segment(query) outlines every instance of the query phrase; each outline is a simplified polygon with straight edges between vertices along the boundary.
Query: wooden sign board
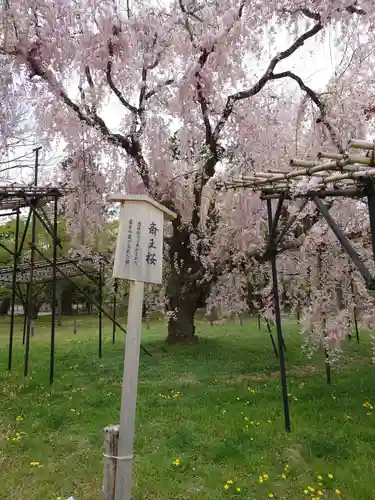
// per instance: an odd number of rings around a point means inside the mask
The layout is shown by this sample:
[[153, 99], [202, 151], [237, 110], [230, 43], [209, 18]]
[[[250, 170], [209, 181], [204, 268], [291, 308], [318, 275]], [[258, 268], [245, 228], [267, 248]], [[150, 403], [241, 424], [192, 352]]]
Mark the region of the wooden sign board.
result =
[[158, 284], [162, 284], [163, 244], [164, 217], [174, 218], [175, 214], [146, 196], [134, 195], [113, 195], [110, 200], [122, 202], [119, 221], [119, 228], [114, 262], [113, 277], [123, 279]]

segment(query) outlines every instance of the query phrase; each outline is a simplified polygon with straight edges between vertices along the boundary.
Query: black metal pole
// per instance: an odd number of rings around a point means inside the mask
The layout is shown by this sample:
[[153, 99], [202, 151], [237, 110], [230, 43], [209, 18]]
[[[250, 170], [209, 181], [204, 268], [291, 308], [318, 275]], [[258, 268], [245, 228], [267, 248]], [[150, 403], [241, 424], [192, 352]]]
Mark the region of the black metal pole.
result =
[[[280, 372], [282, 395], [284, 412], [285, 426], [286, 431], [290, 433], [291, 429], [289, 407], [286, 373], [285, 365], [283, 337], [282, 333], [281, 316], [279, 298], [277, 274], [276, 259], [276, 249], [274, 245], [274, 241], [270, 241], [270, 251], [272, 275], [274, 303], [275, 307], [275, 315], [277, 334], [280, 368]], [[267, 203], [268, 223], [269, 231], [271, 234], [272, 223], [273, 221], [271, 199], [267, 199]]]
[[[114, 288], [113, 307], [113, 316], [114, 320], [116, 320], [117, 304], [118, 283], [117, 279], [115, 279], [114, 284]], [[113, 345], [115, 343], [116, 333], [116, 326], [115, 322], [113, 322], [112, 337], [112, 341]]]
[[26, 237], [30, 223], [32, 213], [32, 209], [30, 208], [26, 221], [23, 231], [23, 232], [20, 244], [18, 250], [18, 252], [20, 255], [23, 249]]
[[[27, 302], [27, 315], [26, 338], [25, 352], [24, 367], [24, 376], [28, 375], [30, 344], [31, 323], [33, 294], [32, 293], [33, 274], [35, 259], [36, 226], [36, 221], [35, 206], [31, 206], [30, 208], [32, 211], [32, 236], [31, 243], [30, 266], [29, 282]], [[36, 187], [38, 183], [39, 155], [40, 149], [40, 146], [34, 150], [35, 152], [34, 177], [34, 186]]]
[[[27, 297], [23, 305], [24, 311], [23, 331], [22, 341], [22, 345], [25, 345], [26, 334], [27, 318]], [[27, 287], [26, 292], [26, 298], [28, 295], [28, 284], [25, 286]]]
[[14, 245], [13, 262], [12, 289], [11, 304], [10, 326], [9, 341], [8, 366], [8, 370], [10, 371], [12, 367], [13, 340], [14, 332], [15, 307], [16, 291], [17, 277], [18, 255], [19, 224], [20, 222], [20, 212], [17, 208], [16, 218], [15, 239]]
[[273, 336], [272, 331], [268, 318], [264, 317], [266, 325], [270, 338], [274, 352], [275, 356], [278, 357], [278, 353], [275, 341]]
[[58, 228], [58, 197], [56, 194], [54, 198], [53, 235], [53, 247], [52, 270], [52, 294], [51, 329], [50, 356], [50, 383], [52, 386], [54, 379], [54, 370], [55, 348], [55, 339], [56, 317], [57, 276], [56, 274], [57, 264], [57, 254], [58, 238], [57, 234]]
[[[359, 343], [359, 331], [358, 326], [357, 309], [356, 304], [354, 304], [353, 311], [353, 315], [355, 330], [357, 343]], [[353, 279], [352, 278], [350, 283], [352, 295], [355, 301], [355, 292]], [[351, 334], [350, 337], [351, 339]]]
[[[325, 362], [326, 380], [328, 385], [331, 385], [331, 367], [330, 362], [328, 349], [325, 346], [324, 350], [325, 356]], [[324, 317], [323, 323], [324, 333], [324, 337], [326, 337], [326, 331], [325, 333], [326, 327], [326, 320]]]
[[353, 312], [354, 321], [356, 336], [357, 343], [359, 343], [359, 333], [358, 322], [357, 318], [356, 307], [354, 307]]
[[98, 313], [99, 327], [99, 343], [98, 348], [99, 354], [99, 358], [102, 358], [102, 305], [103, 295], [102, 291], [103, 283], [103, 264], [104, 263], [100, 262], [99, 269], [99, 282], [98, 286], [99, 298], [99, 309]]
[[[317, 263], [318, 283], [319, 288], [321, 285], [322, 260], [322, 252], [325, 244], [318, 246], [317, 255]], [[329, 360], [329, 355], [328, 350], [324, 345], [325, 362], [325, 366], [326, 378], [327, 384], [331, 385], [331, 368]], [[322, 321], [322, 326], [324, 338], [326, 338], [326, 318], [324, 317]]]

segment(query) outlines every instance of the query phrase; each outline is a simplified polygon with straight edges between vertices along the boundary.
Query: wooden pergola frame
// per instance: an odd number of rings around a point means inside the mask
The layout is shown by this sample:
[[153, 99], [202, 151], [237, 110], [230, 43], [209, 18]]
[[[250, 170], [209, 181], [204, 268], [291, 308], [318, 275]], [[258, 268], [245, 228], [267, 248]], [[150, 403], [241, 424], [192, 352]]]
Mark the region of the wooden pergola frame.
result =
[[[361, 193], [360, 189], [366, 186], [375, 176], [375, 142], [354, 139], [348, 144], [348, 149], [360, 149], [368, 151], [366, 155], [351, 154], [349, 151], [343, 154], [328, 152], [319, 152], [316, 160], [290, 159], [290, 167], [300, 167], [286, 172], [280, 171], [255, 172], [251, 175], [244, 175], [237, 178], [233, 178], [226, 182], [218, 183], [225, 189], [247, 188], [262, 192], [263, 197], [269, 196], [277, 198], [282, 193], [288, 198], [308, 197], [318, 193], [327, 196], [351, 196]], [[301, 188], [301, 181], [311, 181], [311, 189]]]
[[[367, 198], [373, 254], [375, 260], [375, 142], [355, 139], [348, 144], [348, 151], [342, 154], [329, 152], [319, 152], [316, 159], [290, 159], [290, 166], [295, 168], [289, 171], [276, 171], [256, 172], [223, 182], [219, 182], [217, 186], [227, 190], [249, 189], [260, 193], [261, 198], [267, 202], [268, 231], [267, 251], [271, 261], [275, 319], [277, 332], [283, 405], [286, 432], [291, 432], [284, 351], [285, 347], [282, 330], [277, 267], [276, 262], [279, 245], [298, 217], [292, 215], [284, 227], [280, 229], [278, 225], [284, 201], [300, 199], [299, 213], [310, 199], [314, 202], [320, 214], [325, 220], [341, 244], [343, 248], [364, 279], [369, 292], [375, 295], [375, 278], [368, 269], [340, 227], [329, 213], [330, 206], [323, 203], [322, 199], [339, 197], [346, 198]], [[327, 382], [331, 384], [331, 371], [326, 349], [326, 370]], [[351, 150], [365, 150], [365, 155], [352, 154]], [[276, 210], [273, 212], [272, 199], [278, 200]]]

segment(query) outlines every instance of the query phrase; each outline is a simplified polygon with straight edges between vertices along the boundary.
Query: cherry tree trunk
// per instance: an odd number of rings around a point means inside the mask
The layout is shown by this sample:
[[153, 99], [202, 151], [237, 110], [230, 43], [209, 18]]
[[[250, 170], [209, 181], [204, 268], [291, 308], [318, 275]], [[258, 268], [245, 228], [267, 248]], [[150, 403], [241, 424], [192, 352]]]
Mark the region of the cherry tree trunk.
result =
[[202, 285], [198, 278], [204, 274], [204, 268], [202, 263], [196, 250], [191, 247], [191, 230], [177, 221], [173, 226], [173, 232], [172, 237], [168, 240], [169, 248], [170, 270], [166, 287], [167, 309], [169, 315], [168, 326], [168, 333], [167, 342], [171, 344], [189, 344], [196, 343], [198, 339], [195, 334], [195, 324], [194, 319], [196, 311], [201, 307], [204, 307], [209, 291], [209, 284]]
[[197, 308], [186, 302], [184, 304], [182, 301], [172, 313], [168, 322], [168, 334], [167, 341], [171, 344], [190, 344], [195, 343], [199, 340], [195, 334], [195, 327], [194, 318]]

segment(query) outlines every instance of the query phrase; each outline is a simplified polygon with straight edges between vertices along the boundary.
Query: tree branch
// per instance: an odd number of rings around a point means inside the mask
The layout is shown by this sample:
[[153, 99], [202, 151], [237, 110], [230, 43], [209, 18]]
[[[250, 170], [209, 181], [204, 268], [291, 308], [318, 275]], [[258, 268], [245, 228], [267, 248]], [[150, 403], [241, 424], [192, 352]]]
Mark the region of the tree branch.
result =
[[121, 92], [114, 83], [112, 75], [113, 63], [112, 64], [113, 52], [113, 45], [111, 41], [108, 41], [109, 58], [107, 63], [106, 74], [106, 78], [110, 88], [117, 97], [122, 105], [127, 109], [134, 114], [138, 113], [137, 112], [137, 108], [129, 103], [125, 98]]
[[326, 114], [326, 107], [324, 102], [319, 98], [318, 94], [305, 84], [301, 78], [293, 72], [289, 71], [286, 71], [275, 74], [273, 73], [270, 78], [270, 80], [273, 80], [285, 78], [290, 78], [297, 82], [299, 86], [309, 97], [314, 103], [320, 111], [320, 116], [317, 121], [317, 123], [322, 123], [326, 128], [329, 133], [332, 140], [339, 152], [342, 154], [345, 152], [343, 147], [337, 134], [334, 128], [328, 120]]
[[358, 5], [358, 1], [355, 1], [354, 3], [350, 5], [345, 8], [346, 11], [351, 14], [355, 14], [363, 16], [363, 15], [367, 15], [367, 12], [361, 8], [356, 6]]
[[214, 138], [217, 139], [228, 120], [234, 109], [235, 104], [239, 101], [253, 96], [259, 93], [272, 77], [273, 71], [279, 62], [289, 57], [309, 39], [313, 37], [323, 29], [323, 25], [320, 21], [298, 38], [297, 38], [289, 48], [281, 52], [271, 59], [267, 69], [261, 78], [249, 89], [238, 92], [229, 96], [227, 99], [222, 115], [217, 124], [214, 131]]
[[[318, 21], [320, 21], [321, 17], [319, 13], [313, 11], [306, 7], [293, 11], [286, 9], [283, 11], [287, 13], [294, 14], [300, 12], [309, 18]], [[367, 13], [367, 12], [361, 8], [356, 6], [358, 5], [358, 1], [354, 1], [351, 5], [344, 7], [344, 9], [337, 8], [336, 11], [341, 13], [342, 9], [350, 14], [355, 14], [363, 16], [368, 14]]]
[[189, 13], [186, 8], [183, 2], [183, 0], [179, 0], [179, 4], [181, 11], [183, 14], [185, 18], [185, 28], [188, 34], [190, 40], [194, 48], [196, 48], [195, 42], [194, 41], [194, 37], [189, 20]]
[[198, 68], [195, 73], [196, 83], [196, 88], [201, 111], [204, 124], [205, 128], [205, 139], [206, 143], [210, 150], [215, 149], [215, 145], [212, 139], [212, 129], [208, 113], [208, 106], [206, 98], [204, 95], [203, 90], [201, 83], [201, 77], [200, 72], [206, 63], [210, 54], [215, 50], [213, 46], [210, 52], [205, 49], [203, 49], [198, 61]]
[[85, 75], [88, 83], [90, 87], [90, 88], [94, 88], [94, 84], [93, 79], [91, 73], [90, 67], [87, 64], [85, 67]]
[[[215, 167], [224, 149], [218, 143], [218, 137], [214, 136], [209, 115], [208, 101], [204, 93], [202, 85], [201, 72], [207, 62], [209, 57], [215, 50], [218, 40], [230, 32], [237, 21], [241, 19], [245, 4], [245, 0], [241, 0], [239, 6], [237, 14], [232, 23], [222, 32], [218, 34], [211, 44], [210, 48], [201, 48], [201, 52], [197, 64], [197, 68], [194, 75], [196, 80], [197, 99], [199, 104], [205, 129], [205, 144], [209, 151], [209, 156], [205, 161], [203, 167], [203, 172], [199, 171], [195, 176], [193, 189], [194, 205], [192, 216], [192, 225], [195, 230], [198, 230], [200, 221], [200, 211], [202, 199], [202, 193], [204, 187], [215, 172]], [[182, 0], [180, 0], [180, 6], [183, 12], [186, 12], [183, 7]]]
[[144, 98], [145, 101], [149, 100], [152, 97], [157, 93], [163, 88], [174, 83], [175, 81], [175, 79], [174, 78], [170, 78], [165, 81], [158, 84], [152, 89], [149, 91], [145, 93]]

